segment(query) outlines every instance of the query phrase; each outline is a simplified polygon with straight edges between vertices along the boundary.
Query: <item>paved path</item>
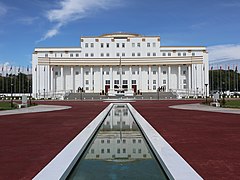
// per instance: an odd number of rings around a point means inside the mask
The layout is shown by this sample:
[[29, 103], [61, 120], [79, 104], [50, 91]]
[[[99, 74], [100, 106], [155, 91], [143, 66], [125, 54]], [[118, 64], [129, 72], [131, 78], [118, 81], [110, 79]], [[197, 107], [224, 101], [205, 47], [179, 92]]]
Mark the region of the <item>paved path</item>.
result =
[[71, 107], [72, 106], [67, 106], [51, 105], [38, 105], [36, 106], [29, 107], [27, 108], [23, 108], [12, 110], [10, 110], [0, 111], [0, 116], [6, 115], [21, 114], [29, 113], [44, 112], [55, 111], [59, 110], [70, 109]]
[[176, 109], [191, 110], [203, 111], [214, 112], [227, 113], [236, 114], [240, 114], [240, 109], [229, 108], [225, 108], [209, 106], [197, 103], [193, 104], [188, 104], [178, 105], [170, 106], [168, 107]]

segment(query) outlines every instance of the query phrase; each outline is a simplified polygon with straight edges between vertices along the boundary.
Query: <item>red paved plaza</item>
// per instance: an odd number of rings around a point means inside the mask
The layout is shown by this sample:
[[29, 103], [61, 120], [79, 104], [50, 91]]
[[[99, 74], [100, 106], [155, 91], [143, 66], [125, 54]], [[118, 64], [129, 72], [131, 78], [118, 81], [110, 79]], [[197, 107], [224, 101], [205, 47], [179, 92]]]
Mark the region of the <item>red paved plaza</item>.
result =
[[[145, 118], [174, 148], [204, 179], [240, 179], [240, 144], [240, 115], [219, 113], [198, 111], [171, 109], [167, 106], [188, 103], [196, 103], [196, 101], [137, 101], [132, 104]], [[58, 153], [95, 117], [109, 104], [102, 102], [60, 102], [43, 102], [46, 104], [69, 105], [73, 107], [71, 109], [59, 111], [16, 115], [0, 116], [0, 134], [1, 138], [0, 145], [0, 179], [31, 179]]]

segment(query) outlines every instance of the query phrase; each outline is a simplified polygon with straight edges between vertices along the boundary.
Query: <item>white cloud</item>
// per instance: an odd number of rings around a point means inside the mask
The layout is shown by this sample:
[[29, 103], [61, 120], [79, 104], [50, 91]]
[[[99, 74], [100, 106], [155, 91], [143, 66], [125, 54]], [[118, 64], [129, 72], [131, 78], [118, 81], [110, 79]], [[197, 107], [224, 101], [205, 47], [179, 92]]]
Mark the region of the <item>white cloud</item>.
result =
[[219, 4], [224, 7], [240, 7], [240, 2], [226, 2], [224, 3]]
[[212, 64], [230, 64], [237, 63], [237, 65], [240, 61], [240, 44], [227, 44], [223, 45], [219, 45], [213, 46], [208, 47], [209, 55], [209, 62]]
[[40, 41], [45, 40], [52, 37], [57, 35], [60, 31], [60, 29], [62, 26], [74, 21], [84, 18], [97, 11], [100, 10], [108, 9], [115, 6], [119, 6], [120, 5], [119, 0], [61, 0], [57, 5], [59, 8], [49, 10], [47, 13], [47, 17], [50, 22], [56, 23], [56, 24], [52, 29], [48, 30], [46, 34], [44, 35]]
[[17, 22], [19, 22], [26, 25], [30, 25], [34, 23], [34, 22], [40, 18], [37, 17], [24, 17], [17, 19]]
[[4, 4], [0, 2], [0, 17], [5, 15], [7, 12], [7, 8]]

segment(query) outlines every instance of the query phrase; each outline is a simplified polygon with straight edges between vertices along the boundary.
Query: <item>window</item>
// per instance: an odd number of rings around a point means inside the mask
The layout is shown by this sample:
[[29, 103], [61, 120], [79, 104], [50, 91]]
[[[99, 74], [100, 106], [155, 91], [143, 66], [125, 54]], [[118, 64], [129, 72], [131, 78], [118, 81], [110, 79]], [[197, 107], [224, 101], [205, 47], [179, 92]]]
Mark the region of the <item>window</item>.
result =
[[85, 53], [85, 57], [88, 57], [88, 53]]
[[166, 80], [163, 80], [163, 84], [166, 84]]
[[89, 84], [89, 80], [86, 80], [85, 83], [87, 86]]
[[136, 149], [134, 147], [133, 149], [133, 154], [135, 154], [136, 153]]
[[156, 71], [153, 71], [154, 76], [156, 73]]
[[122, 71], [122, 74], [125, 75], [125, 71]]
[[185, 53], [184, 51], [183, 56], [186, 56], [186, 52]]
[[128, 84], [128, 80], [123, 80], [123, 84]]
[[169, 51], [168, 56], [171, 56], [171, 53]]
[[120, 153], [120, 149], [118, 147], [117, 152], [119, 155]]
[[91, 53], [91, 57], [94, 57], [94, 55], [95, 54]]
[[119, 73], [121, 72], [117, 71], [117, 75], [121, 74]]
[[105, 55], [108, 57], [111, 55], [108, 53]]
[[185, 85], [184, 84], [183, 89], [187, 89], [187, 85]]
[[85, 48], [88, 48], [88, 43], [85, 43]]
[[45, 57], [48, 57], [48, 54], [45, 54]]
[[153, 80], [153, 84], [156, 84], [156, 80]]
[[91, 149], [91, 154], [94, 154], [94, 149]]
[[135, 47], [135, 43], [132, 43], [132, 47]]
[[93, 48], [94, 47], [94, 43], [91, 43], [91, 47]]
[[137, 43], [137, 47], [140, 47], [140, 43]]
[[187, 83], [186, 79], [183, 79], [183, 84], [186, 84]]
[[114, 80], [114, 84], [119, 84], [119, 80]]
[[79, 54], [77, 52], [76, 57], [79, 57]]
[[116, 43], [116, 47], [119, 48], [120, 44], [119, 46], [119, 43]]
[[192, 56], [195, 56], [195, 53], [193, 51]]
[[58, 72], [55, 72], [55, 75], [58, 76]]
[[89, 71], [86, 71], [85, 74], [88, 75], [89, 75]]
[[150, 43], [147, 43], [147, 47], [150, 47]]
[[110, 149], [107, 149], [107, 153], [110, 153]]
[[162, 53], [162, 56], [166, 56], [166, 53]]
[[71, 52], [70, 57], [73, 57], [73, 54]]
[[125, 57], [125, 53], [122, 53], [122, 56]]
[[118, 138], [117, 143], [120, 144], [120, 139], [119, 140]]
[[110, 84], [110, 80], [107, 80], [106, 79], [105, 84], [109, 85]]
[[103, 138], [101, 141], [102, 145], [104, 142]]
[[136, 80], [132, 80], [132, 84], [136, 84]]
[[124, 147], [123, 152], [124, 153], [126, 153], [126, 149]]
[[132, 53], [132, 56], [135, 56], [135, 53]]
[[156, 53], [153, 53], [153, 56], [156, 56]]
[[156, 90], [156, 85], [154, 85], [153, 88], [153, 90]]
[[108, 145], [110, 142], [109, 138], [107, 141]]
[[141, 149], [138, 149], [138, 153], [140, 154], [141, 153]]
[[137, 53], [137, 56], [141, 56], [141, 53]]
[[139, 139], [138, 142], [140, 145], [142, 143], [141, 139]]
[[183, 70], [183, 75], [186, 75], [186, 70]]
[[163, 71], [163, 74], [166, 74], [166, 71]]
[[154, 47], [156, 47], [156, 43], [154, 41], [153, 46]]
[[79, 75], [79, 72], [77, 71], [76, 70], [75, 75]]
[[181, 53], [178, 53], [178, 56], [181, 56]]
[[106, 75], [109, 75], [109, 71], [106, 71]]
[[104, 53], [100, 53], [102, 54], [99, 56], [104, 57]]
[[135, 75], [135, 71], [132, 71], [132, 74]]
[[104, 43], [101, 43], [101, 48], [105, 47], [104, 46]]
[[150, 53], [148, 51], [147, 56], [150, 56]]
[[[124, 138], [122, 142], [123, 142], [124, 145], [126, 142], [126, 140]], [[125, 122], [124, 123], [125, 125]]]
[[136, 139], [133, 139], [133, 144], [137, 143], [136, 142]]
[[106, 47], [109, 48], [109, 43], [108, 44], [107, 42]]
[[117, 54], [115, 55], [119, 57], [121, 55], [119, 53], [115, 53]]
[[125, 43], [122, 43], [122, 48], [125, 48]]

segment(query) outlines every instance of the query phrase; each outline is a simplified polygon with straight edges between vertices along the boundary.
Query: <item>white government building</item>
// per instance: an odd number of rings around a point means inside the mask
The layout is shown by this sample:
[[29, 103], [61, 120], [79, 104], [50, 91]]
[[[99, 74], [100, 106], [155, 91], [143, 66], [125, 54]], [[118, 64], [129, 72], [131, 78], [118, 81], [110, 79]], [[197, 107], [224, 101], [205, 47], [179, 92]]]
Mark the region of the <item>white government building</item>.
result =
[[141, 93], [156, 92], [157, 90], [169, 92], [174, 92], [181, 96], [192, 96], [208, 94], [208, 87], [204, 86], [208, 83], [208, 53], [205, 46], [161, 46], [160, 41], [160, 36], [146, 36], [138, 34], [126, 33], [113, 33], [99, 36], [93, 36], [81, 37], [81, 46], [77, 47], [47, 47], [35, 48], [32, 57], [33, 97], [38, 98], [42, 97], [53, 98], [63, 97], [67, 93], [82, 90], [86, 93], [102, 93], [113, 97], [119, 93], [128, 96]]

